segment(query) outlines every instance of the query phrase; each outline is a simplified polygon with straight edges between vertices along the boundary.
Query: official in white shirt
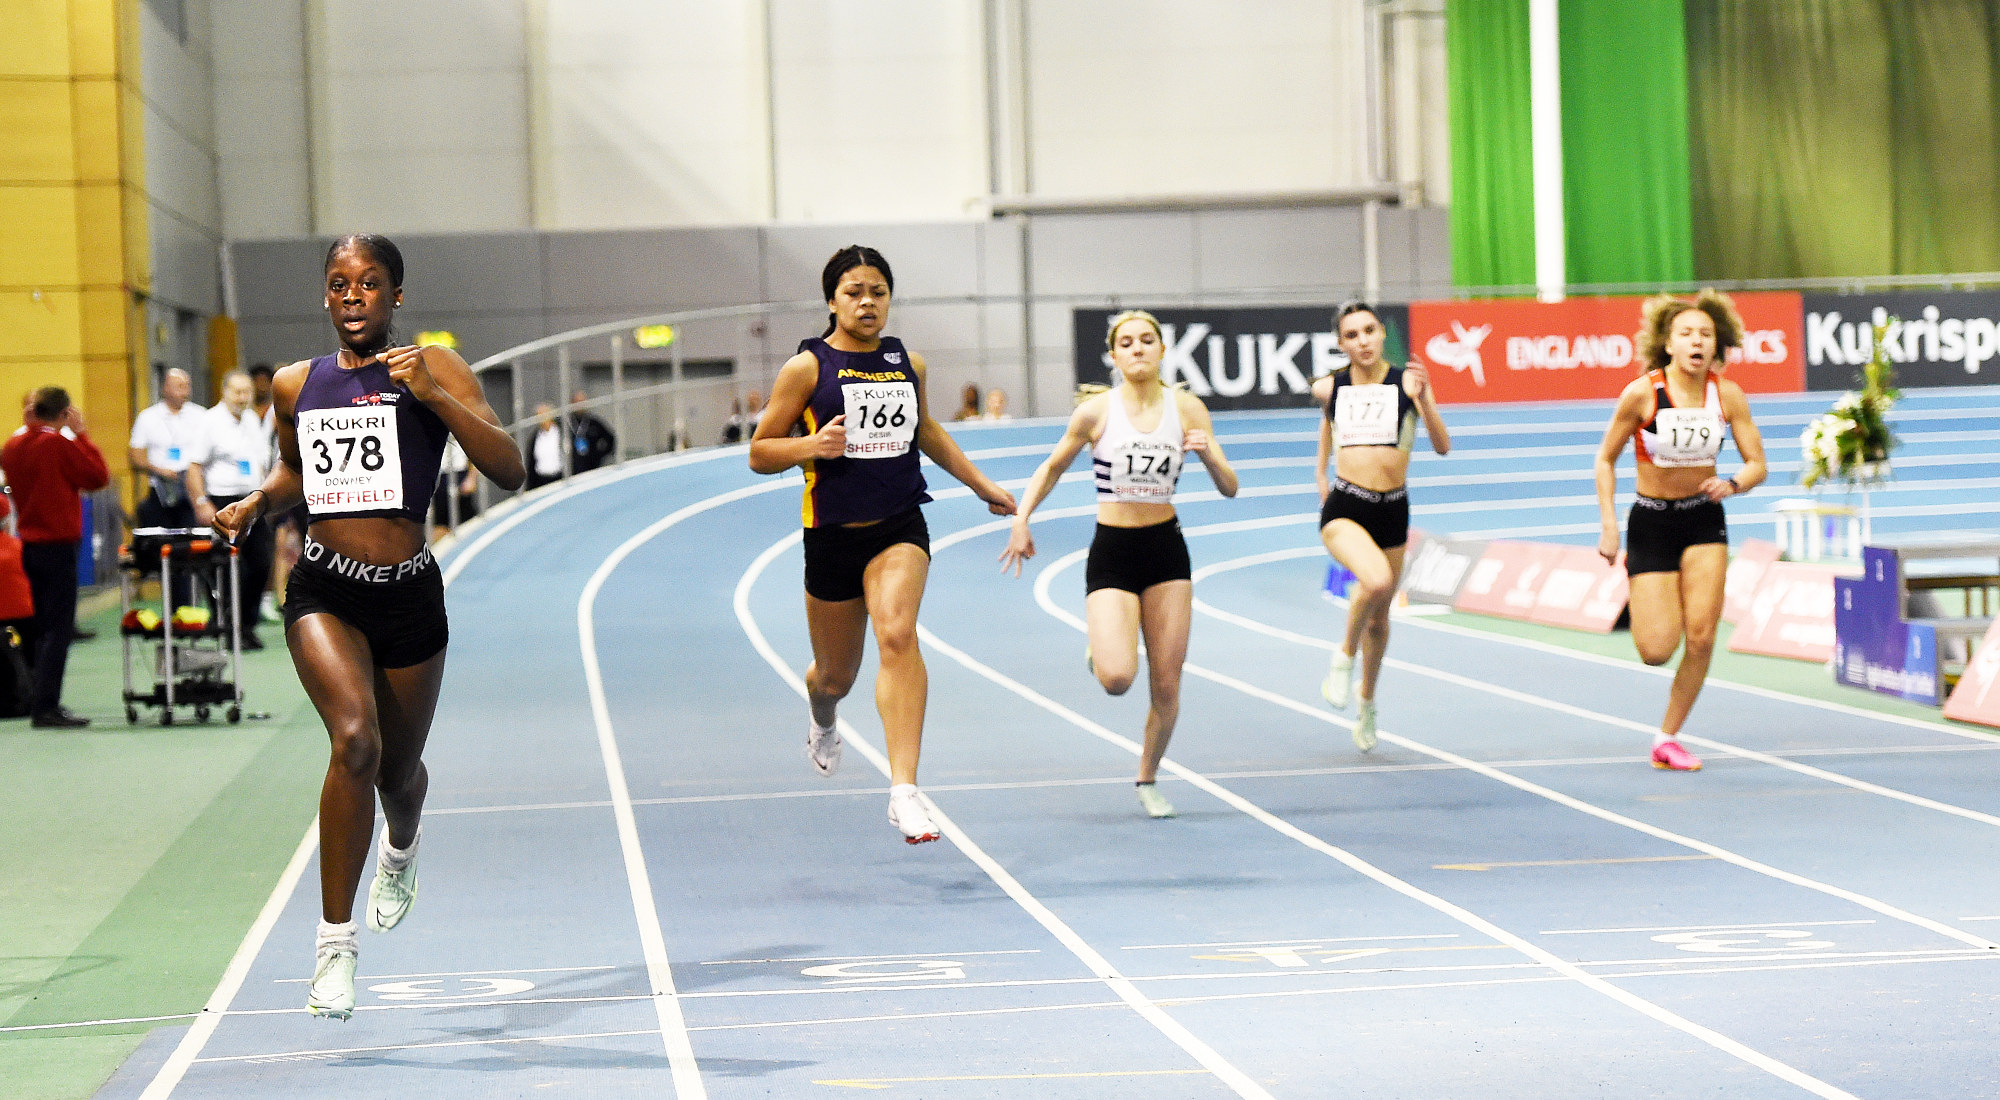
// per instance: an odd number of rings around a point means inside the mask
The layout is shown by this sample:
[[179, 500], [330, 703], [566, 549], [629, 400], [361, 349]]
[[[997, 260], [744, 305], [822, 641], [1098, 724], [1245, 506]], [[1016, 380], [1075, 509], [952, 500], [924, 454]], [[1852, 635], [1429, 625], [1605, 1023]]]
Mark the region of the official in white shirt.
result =
[[[250, 375], [233, 371], [223, 379], [221, 403], [204, 413], [202, 439], [190, 457], [186, 478], [197, 524], [211, 525], [216, 512], [261, 487], [269, 470], [270, 446], [259, 416], [252, 406], [254, 391]], [[270, 569], [275, 541], [270, 523], [257, 523], [239, 541], [237, 605], [243, 649], [263, 649], [263, 644], [254, 631], [259, 620], [258, 607]]]
[[529, 445], [528, 475], [525, 488], [531, 490], [560, 479], [563, 475], [563, 450], [565, 443], [562, 426], [556, 418], [554, 407], [545, 403], [537, 405], [538, 428]]
[[166, 371], [160, 386], [161, 401], [141, 411], [134, 421], [129, 447], [131, 470], [149, 476], [149, 491], [139, 504], [136, 519], [139, 527], [193, 527], [195, 518], [185, 478], [186, 469], [202, 441], [206, 409], [190, 400], [193, 382], [185, 371], [173, 369]]

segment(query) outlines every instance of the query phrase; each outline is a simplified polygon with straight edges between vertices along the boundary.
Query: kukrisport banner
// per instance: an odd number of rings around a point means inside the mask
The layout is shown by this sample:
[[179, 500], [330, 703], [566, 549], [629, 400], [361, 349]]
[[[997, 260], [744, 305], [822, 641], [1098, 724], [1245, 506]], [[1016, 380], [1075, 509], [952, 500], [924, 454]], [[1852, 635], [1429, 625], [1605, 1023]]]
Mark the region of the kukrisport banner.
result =
[[[1348, 365], [1339, 349], [1334, 322], [1335, 306], [1150, 310], [1161, 322], [1165, 346], [1160, 372], [1168, 383], [1182, 382], [1211, 409], [1285, 408], [1311, 405], [1310, 380]], [[1105, 341], [1107, 321], [1119, 311], [1077, 308], [1073, 314], [1075, 371], [1078, 383], [1108, 384], [1116, 380]], [[1407, 358], [1408, 307], [1383, 305], [1376, 313], [1388, 331], [1384, 354], [1398, 366]]]
[[[1643, 297], [1574, 298], [1552, 303], [1524, 300], [1488, 300], [1412, 303], [1409, 307], [1411, 344], [1416, 357], [1428, 364], [1440, 402], [1450, 403], [1614, 398], [1639, 372], [1635, 346]], [[1799, 294], [1762, 292], [1731, 295], [1746, 327], [1744, 347], [1731, 354], [1725, 372], [1748, 392], [1781, 393], [1801, 391], [1806, 377], [1801, 340], [1801, 299]]]
[[1896, 383], [1904, 387], [1965, 385], [2000, 382], [2000, 292], [1937, 292], [1849, 295], [1808, 295], [1804, 296], [1806, 385], [1813, 390], [1859, 389], [1858, 372], [1873, 355], [1873, 325], [1889, 323], [1884, 345], [1896, 367]]

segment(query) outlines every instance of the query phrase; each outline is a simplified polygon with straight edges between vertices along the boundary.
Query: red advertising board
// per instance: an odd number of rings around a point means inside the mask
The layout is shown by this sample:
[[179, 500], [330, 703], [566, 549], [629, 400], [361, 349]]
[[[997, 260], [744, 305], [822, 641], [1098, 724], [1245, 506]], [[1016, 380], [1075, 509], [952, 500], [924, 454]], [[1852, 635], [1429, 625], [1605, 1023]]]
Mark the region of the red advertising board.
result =
[[1454, 609], [1518, 619], [1528, 619], [1533, 615], [1543, 581], [1570, 547], [1548, 544], [1501, 541], [1488, 544], [1482, 557], [1473, 567], [1459, 591]]
[[1945, 703], [1944, 715], [1952, 719], [2000, 727], [2000, 621], [1996, 621], [1972, 655], [1958, 683]]
[[1757, 653], [1826, 663], [1832, 657], [1835, 636], [1834, 577], [1856, 575], [1857, 569], [1822, 564], [1775, 561], [1766, 566], [1743, 617], [1738, 621], [1728, 648], [1733, 652]]
[[1752, 599], [1767, 567], [1779, 559], [1781, 553], [1775, 543], [1757, 539], [1748, 539], [1738, 548], [1732, 557], [1727, 570], [1723, 620], [1732, 624], [1739, 623], [1749, 612]]
[[[1635, 335], [1640, 326], [1641, 297], [1572, 298], [1551, 304], [1530, 300], [1482, 300], [1410, 304], [1411, 352], [1428, 365], [1439, 400], [1445, 403], [1559, 400], [1615, 397], [1640, 371], [1635, 355]], [[1745, 346], [1732, 354], [1725, 374], [1749, 393], [1789, 393], [1803, 391], [1805, 374], [1802, 298], [1794, 292], [1758, 292], [1731, 295], [1745, 326]]]
[[1628, 597], [1628, 578], [1622, 563], [1609, 565], [1595, 549], [1571, 546], [1563, 549], [1542, 580], [1531, 617], [1536, 623], [1609, 634], [1615, 627], [1626, 606]]

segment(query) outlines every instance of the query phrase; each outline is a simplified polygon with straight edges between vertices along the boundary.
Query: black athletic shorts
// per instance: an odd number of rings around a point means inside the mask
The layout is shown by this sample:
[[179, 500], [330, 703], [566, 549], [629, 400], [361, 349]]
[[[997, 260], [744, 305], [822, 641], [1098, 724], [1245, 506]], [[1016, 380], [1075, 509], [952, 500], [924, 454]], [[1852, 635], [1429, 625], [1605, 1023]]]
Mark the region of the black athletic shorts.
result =
[[1087, 594], [1102, 589], [1116, 589], [1138, 594], [1155, 585], [1170, 581], [1191, 579], [1191, 563], [1186, 543], [1176, 517], [1159, 523], [1133, 529], [1097, 524], [1086, 563], [1085, 578]]
[[930, 541], [926, 522], [920, 508], [912, 507], [905, 512], [866, 526], [831, 525], [804, 529], [805, 591], [818, 600], [836, 602], [860, 598], [864, 595], [863, 574], [873, 559], [894, 545], [908, 542], [930, 555]]
[[309, 537], [287, 584], [283, 614], [287, 629], [306, 615], [328, 613], [364, 634], [377, 669], [395, 669], [422, 663], [446, 648], [449, 632], [441, 570], [427, 548], [404, 563], [371, 567], [333, 551]]
[[1407, 544], [1410, 513], [1406, 487], [1387, 492], [1377, 492], [1336, 479], [1322, 506], [1320, 521], [1320, 529], [1337, 519], [1346, 519], [1361, 525], [1380, 549], [1388, 550]]
[[1637, 498], [1628, 516], [1626, 560], [1628, 575], [1656, 572], [1678, 572], [1683, 551], [1692, 546], [1715, 543], [1728, 544], [1725, 512], [1720, 502], [1711, 500], [1705, 494], [1676, 500], [1663, 500], [1642, 496]]

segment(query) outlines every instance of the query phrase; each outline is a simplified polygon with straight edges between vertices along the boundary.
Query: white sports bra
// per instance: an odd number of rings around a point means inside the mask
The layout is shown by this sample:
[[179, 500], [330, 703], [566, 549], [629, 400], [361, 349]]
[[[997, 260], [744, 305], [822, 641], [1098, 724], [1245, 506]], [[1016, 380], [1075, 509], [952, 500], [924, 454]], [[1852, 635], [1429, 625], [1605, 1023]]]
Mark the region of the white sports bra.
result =
[[1099, 502], [1146, 503], [1170, 503], [1184, 462], [1183, 445], [1185, 435], [1179, 418], [1177, 397], [1170, 388], [1164, 394], [1159, 424], [1150, 432], [1139, 432], [1126, 413], [1122, 386], [1108, 393], [1109, 410], [1103, 430], [1093, 448], [1093, 462]]
[[1697, 408], [1678, 408], [1673, 405], [1663, 369], [1650, 374], [1654, 386], [1656, 407], [1654, 417], [1635, 434], [1635, 448], [1639, 458], [1661, 468], [1696, 468], [1714, 466], [1727, 434], [1727, 423], [1722, 414], [1718, 385], [1713, 375], [1707, 379], [1705, 404]]

